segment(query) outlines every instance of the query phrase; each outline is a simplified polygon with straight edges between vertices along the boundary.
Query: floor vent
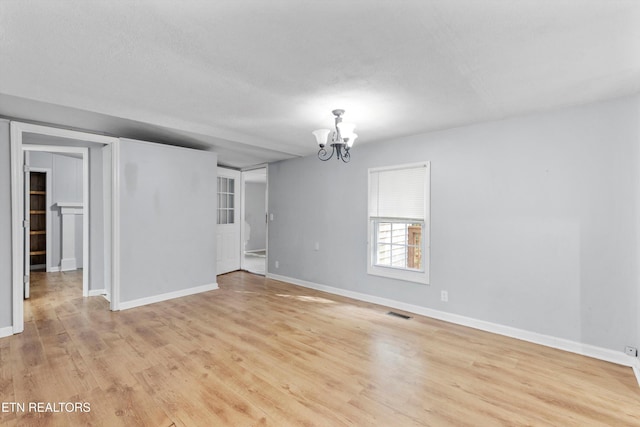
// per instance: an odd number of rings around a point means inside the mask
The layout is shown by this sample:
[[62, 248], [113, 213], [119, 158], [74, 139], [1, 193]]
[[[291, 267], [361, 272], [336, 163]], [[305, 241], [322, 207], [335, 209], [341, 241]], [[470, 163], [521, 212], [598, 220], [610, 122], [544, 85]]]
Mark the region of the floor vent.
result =
[[405, 319], [409, 319], [412, 317], [403, 314], [392, 311], [391, 311], [387, 313], [388, 315], [397, 317]]

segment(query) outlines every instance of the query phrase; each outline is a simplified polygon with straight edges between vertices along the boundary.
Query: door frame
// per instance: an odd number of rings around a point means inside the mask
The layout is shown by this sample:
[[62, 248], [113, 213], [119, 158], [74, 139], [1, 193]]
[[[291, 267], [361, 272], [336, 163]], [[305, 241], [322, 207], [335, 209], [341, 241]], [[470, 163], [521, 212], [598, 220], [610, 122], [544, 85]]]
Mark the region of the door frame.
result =
[[243, 169], [241, 172], [241, 184], [242, 188], [241, 201], [241, 240], [240, 244], [241, 266], [241, 270], [247, 270], [244, 259], [244, 245], [246, 233], [245, 226], [246, 200], [245, 173], [261, 169], [265, 170], [266, 187], [265, 192], [265, 217], [266, 223], [265, 228], [265, 249], [266, 253], [265, 262], [265, 276], [267, 271], [269, 253], [268, 246], [269, 238], [268, 240], [269, 224], [268, 212], [269, 188], [268, 182], [269, 178], [268, 169], [268, 164], [263, 164]]
[[112, 182], [111, 202], [112, 225], [111, 223], [112, 245], [111, 269], [112, 273], [110, 310], [119, 310], [120, 280], [120, 273], [119, 252], [120, 246], [119, 187], [120, 142], [118, 138], [47, 126], [14, 121], [10, 121], [11, 175], [12, 268], [13, 296], [12, 305], [13, 323], [12, 328], [14, 334], [21, 333], [24, 329], [24, 299], [23, 278], [25, 274], [23, 258], [22, 219], [24, 215], [23, 152], [23, 133], [31, 133], [97, 143], [113, 146], [111, 162]]
[[[83, 297], [89, 296], [90, 259], [89, 246], [89, 235], [90, 231], [89, 226], [90, 211], [89, 200], [89, 149], [86, 147], [79, 147], [47, 145], [25, 144], [23, 142], [22, 149], [26, 152], [36, 152], [67, 153], [80, 154], [82, 157], [82, 164], [83, 174], [82, 179], [83, 229]], [[49, 272], [51, 267], [51, 255], [49, 251], [51, 248], [51, 239], [47, 237], [47, 272]], [[47, 214], [48, 228], [51, 224], [50, 212], [50, 205], [47, 206]], [[38, 168], [30, 168], [30, 171], [37, 171]], [[47, 193], [48, 201], [51, 193]], [[52, 231], [52, 227], [47, 229]]]

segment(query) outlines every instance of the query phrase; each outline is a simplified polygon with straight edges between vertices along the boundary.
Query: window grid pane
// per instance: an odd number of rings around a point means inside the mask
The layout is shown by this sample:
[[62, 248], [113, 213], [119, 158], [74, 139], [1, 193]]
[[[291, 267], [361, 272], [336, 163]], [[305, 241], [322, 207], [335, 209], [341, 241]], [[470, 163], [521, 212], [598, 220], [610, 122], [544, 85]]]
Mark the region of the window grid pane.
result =
[[375, 240], [376, 244], [374, 265], [392, 268], [422, 271], [423, 267], [422, 258], [422, 223], [404, 222], [394, 222], [374, 220]]
[[217, 224], [233, 224], [235, 212], [234, 199], [235, 180], [232, 178], [217, 177], [218, 198], [217, 217]]

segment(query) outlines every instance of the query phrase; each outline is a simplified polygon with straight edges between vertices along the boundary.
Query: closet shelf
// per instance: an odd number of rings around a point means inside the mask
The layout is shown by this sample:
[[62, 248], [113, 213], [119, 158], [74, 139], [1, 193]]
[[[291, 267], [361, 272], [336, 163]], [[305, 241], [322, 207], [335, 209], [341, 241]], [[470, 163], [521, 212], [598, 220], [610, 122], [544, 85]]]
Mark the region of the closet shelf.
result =
[[48, 237], [46, 233], [47, 205], [47, 174], [43, 172], [30, 172], [30, 183], [29, 192], [30, 196], [26, 198], [29, 202], [29, 217], [30, 237], [28, 241], [30, 246], [29, 250], [30, 258], [30, 265], [36, 265], [45, 264], [46, 249], [46, 245]]

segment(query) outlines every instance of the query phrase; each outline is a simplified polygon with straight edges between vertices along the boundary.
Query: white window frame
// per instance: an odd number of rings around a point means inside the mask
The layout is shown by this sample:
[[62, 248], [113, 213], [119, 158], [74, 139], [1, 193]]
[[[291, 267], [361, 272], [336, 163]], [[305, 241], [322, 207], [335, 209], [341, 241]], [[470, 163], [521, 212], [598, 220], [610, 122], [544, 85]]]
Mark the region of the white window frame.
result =
[[[235, 197], [237, 184], [236, 179], [232, 177], [218, 176], [217, 179], [217, 194], [218, 198], [217, 215], [217, 225], [235, 224], [235, 220], [237, 208], [234, 203], [233, 207], [229, 207], [229, 202], [233, 203]], [[226, 183], [226, 188], [222, 192], [220, 187], [221, 179]], [[225, 207], [221, 207], [220, 204], [221, 199], [220, 196], [225, 197]], [[225, 221], [221, 223], [220, 213], [224, 211]], [[229, 182], [233, 182], [233, 191], [231, 192], [229, 188]]]
[[[368, 238], [367, 251], [367, 274], [428, 285], [430, 281], [430, 167], [430, 162], [414, 163], [375, 168], [368, 168], [368, 201], [371, 196], [371, 174], [378, 171], [405, 169], [420, 167], [426, 167], [424, 191], [424, 207], [425, 219], [406, 219], [375, 217], [371, 216], [367, 207]], [[389, 222], [422, 223], [422, 270], [404, 269], [396, 267], [382, 266], [375, 264], [377, 248], [377, 243], [375, 233], [375, 222]]]

